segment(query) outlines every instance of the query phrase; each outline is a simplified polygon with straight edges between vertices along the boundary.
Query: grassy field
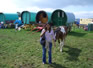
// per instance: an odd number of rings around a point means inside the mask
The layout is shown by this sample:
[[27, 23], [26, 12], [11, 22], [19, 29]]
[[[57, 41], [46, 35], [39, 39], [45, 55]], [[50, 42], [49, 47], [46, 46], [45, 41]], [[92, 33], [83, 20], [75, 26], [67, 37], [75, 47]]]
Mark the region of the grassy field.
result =
[[[14, 29], [0, 29], [0, 68], [93, 68], [93, 32], [90, 32], [84, 31], [81, 29], [76, 29], [74, 30], [70, 33], [68, 35], [65, 42], [65, 46], [64, 46], [62, 54], [61, 52], [60, 52], [58, 47], [59, 47], [58, 43], [57, 42], [56, 49], [53, 45], [52, 52], [52, 64], [48, 64], [48, 63], [44, 65], [42, 63], [42, 48], [39, 42], [39, 38], [40, 32], [36, 33], [33, 33], [27, 30], [24, 30], [16, 32], [15, 31]], [[47, 54], [47, 62], [48, 60], [48, 52]]]

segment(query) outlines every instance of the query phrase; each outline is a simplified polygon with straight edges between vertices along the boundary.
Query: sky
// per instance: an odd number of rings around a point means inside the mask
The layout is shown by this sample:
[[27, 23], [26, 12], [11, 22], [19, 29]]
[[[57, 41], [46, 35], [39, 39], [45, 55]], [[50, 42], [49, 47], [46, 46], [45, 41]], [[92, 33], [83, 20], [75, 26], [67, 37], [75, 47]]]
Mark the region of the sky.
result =
[[93, 18], [93, 0], [0, 0], [0, 12], [7, 13], [13, 13], [20, 12], [24, 11], [37, 12], [41, 10], [43, 10], [47, 12], [52, 12], [57, 9], [61, 9], [65, 11], [65, 12], [69, 12], [74, 13], [76, 18]]

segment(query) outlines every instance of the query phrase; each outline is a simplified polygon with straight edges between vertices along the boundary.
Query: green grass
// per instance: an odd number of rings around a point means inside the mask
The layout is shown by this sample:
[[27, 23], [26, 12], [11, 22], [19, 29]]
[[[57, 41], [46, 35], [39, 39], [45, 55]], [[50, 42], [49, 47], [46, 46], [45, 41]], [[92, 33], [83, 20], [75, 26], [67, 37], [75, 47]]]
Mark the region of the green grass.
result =
[[[70, 33], [68, 35], [65, 42], [65, 46], [64, 46], [62, 54], [61, 51], [60, 53], [58, 46], [59, 48], [59, 44], [57, 42], [56, 47], [56, 49], [53, 45], [52, 52], [52, 60], [53, 64], [48, 64], [48, 63], [44, 65], [42, 63], [42, 48], [39, 42], [39, 40], [40, 32], [35, 33], [29, 32], [31, 31], [24, 30], [16, 32], [15, 31], [14, 29], [0, 29], [0, 68], [93, 68], [93, 32], [84, 31], [81, 29], [76, 29], [74, 30]], [[48, 52], [47, 54], [47, 63], [48, 61]]]

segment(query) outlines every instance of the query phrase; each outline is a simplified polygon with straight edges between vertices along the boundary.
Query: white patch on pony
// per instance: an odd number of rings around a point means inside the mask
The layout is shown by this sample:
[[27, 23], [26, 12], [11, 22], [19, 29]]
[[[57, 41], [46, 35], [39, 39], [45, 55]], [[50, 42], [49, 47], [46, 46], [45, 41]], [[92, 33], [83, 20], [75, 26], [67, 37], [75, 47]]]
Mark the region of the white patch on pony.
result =
[[66, 32], [63, 26], [60, 26], [61, 30], [61, 32], [65, 34]]
[[60, 42], [60, 52], [62, 52], [62, 49], [64, 45], [64, 38], [63, 41]]

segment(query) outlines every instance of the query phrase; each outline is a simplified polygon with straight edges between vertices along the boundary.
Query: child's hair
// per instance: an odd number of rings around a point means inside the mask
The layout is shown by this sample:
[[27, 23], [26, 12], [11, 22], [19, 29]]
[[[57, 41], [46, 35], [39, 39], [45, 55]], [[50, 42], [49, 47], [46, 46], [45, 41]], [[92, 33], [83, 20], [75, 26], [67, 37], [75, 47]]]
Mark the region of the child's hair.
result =
[[[50, 25], [49, 32], [50, 34], [51, 30], [51, 24], [48, 25]], [[45, 25], [45, 30], [47, 30], [47, 27]], [[47, 25], [47, 24], [46, 23], [46, 25]]]

